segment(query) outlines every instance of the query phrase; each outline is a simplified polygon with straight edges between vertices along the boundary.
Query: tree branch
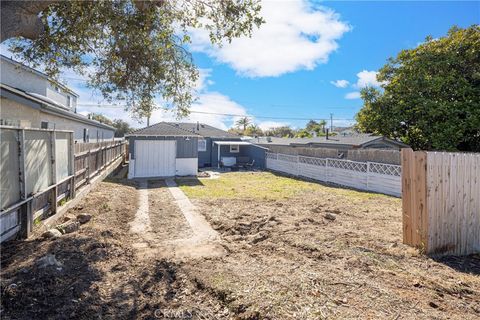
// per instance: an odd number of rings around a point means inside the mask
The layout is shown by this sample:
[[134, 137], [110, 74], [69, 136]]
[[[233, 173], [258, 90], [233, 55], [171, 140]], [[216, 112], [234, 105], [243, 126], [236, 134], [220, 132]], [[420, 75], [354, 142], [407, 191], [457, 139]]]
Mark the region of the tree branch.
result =
[[38, 38], [44, 31], [45, 27], [39, 16], [40, 13], [53, 3], [60, 2], [60, 0], [42, 0], [20, 1], [5, 1], [1, 0], [1, 31], [0, 42], [16, 37], [22, 37], [33, 40]]

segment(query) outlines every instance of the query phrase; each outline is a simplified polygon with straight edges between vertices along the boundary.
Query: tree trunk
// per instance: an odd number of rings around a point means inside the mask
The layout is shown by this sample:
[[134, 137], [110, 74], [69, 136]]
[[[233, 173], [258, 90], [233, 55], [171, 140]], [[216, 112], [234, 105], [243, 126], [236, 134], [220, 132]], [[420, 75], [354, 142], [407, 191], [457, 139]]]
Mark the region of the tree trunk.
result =
[[11, 38], [22, 37], [33, 40], [36, 39], [44, 32], [45, 28], [39, 16], [40, 13], [53, 3], [60, 1], [58, 0], [50, 0], [46, 1], [42, 0], [18, 1], [7, 1], [1, 0], [1, 34], [0, 43]]

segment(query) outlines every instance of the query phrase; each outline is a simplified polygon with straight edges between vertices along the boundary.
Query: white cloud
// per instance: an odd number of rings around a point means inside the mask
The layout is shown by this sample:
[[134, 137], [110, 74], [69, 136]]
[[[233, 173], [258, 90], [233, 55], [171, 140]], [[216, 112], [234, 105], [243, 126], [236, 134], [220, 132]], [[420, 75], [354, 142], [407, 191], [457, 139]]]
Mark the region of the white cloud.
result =
[[220, 48], [211, 46], [207, 30], [201, 29], [191, 30], [192, 43], [191, 47], [193, 51], [204, 52], [219, 61], [228, 64], [240, 74], [245, 76], [252, 77], [278, 76], [282, 74], [304, 69], [311, 70], [321, 63], [326, 63], [330, 54], [338, 48], [337, 40], [346, 32], [350, 30], [349, 25], [341, 21], [339, 15], [332, 10], [324, 7], [314, 7], [305, 0], [294, 0], [290, 1], [263, 1], [261, 15], [267, 21], [259, 29], [255, 29], [251, 38], [245, 37], [233, 39], [231, 43], [224, 43]]
[[377, 77], [378, 72], [376, 71], [370, 71], [364, 70], [356, 74], [358, 78], [356, 85], [355, 84], [356, 88], [363, 88], [369, 86], [371, 86], [378, 87], [385, 83], [383, 82], [379, 82], [376, 77]]
[[284, 122], [268, 121], [265, 121], [261, 122], [257, 122], [256, 124], [264, 131], [275, 128], [285, 126], [289, 126], [289, 123]]
[[349, 85], [349, 81], [345, 80], [338, 80], [334, 81], [331, 81], [330, 83], [339, 88], [345, 88]]
[[345, 99], [358, 99], [362, 96], [360, 96], [360, 92], [356, 91], [357, 92], [352, 92], [348, 93], [345, 95]]
[[217, 92], [205, 92], [199, 96], [198, 101], [192, 105], [191, 109], [192, 113], [187, 117], [179, 120], [175, 118], [171, 111], [157, 110], [152, 114], [151, 123], [166, 121], [199, 122], [211, 125], [218, 128], [225, 130], [232, 126], [238, 117], [226, 115], [228, 114], [243, 115], [247, 115], [247, 111], [244, 107], [233, 101], [229, 97]]

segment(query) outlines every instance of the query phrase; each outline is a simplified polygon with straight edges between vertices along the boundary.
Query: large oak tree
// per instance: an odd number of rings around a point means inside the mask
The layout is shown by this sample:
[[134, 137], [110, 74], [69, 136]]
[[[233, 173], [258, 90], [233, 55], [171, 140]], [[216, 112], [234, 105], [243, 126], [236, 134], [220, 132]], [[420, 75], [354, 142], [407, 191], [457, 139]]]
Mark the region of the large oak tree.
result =
[[190, 28], [206, 28], [209, 32], [211, 42], [219, 45], [223, 41], [249, 34], [264, 21], [259, 15], [260, 7], [258, 0], [154, 0], [146, 1], [124, 0], [86, 1], [82, 0], [64, 1], [5, 1], [1, 0], [1, 42], [8, 41], [11, 50], [22, 60], [35, 67], [42, 65], [50, 76], [56, 77], [61, 69], [69, 68], [88, 76], [90, 86], [99, 90], [109, 102], [123, 100], [133, 114], [140, 117], [149, 115], [155, 107], [154, 99], [159, 96], [163, 97], [167, 107], [174, 107], [178, 115], [185, 115], [194, 98], [192, 88], [199, 75], [188, 49]]

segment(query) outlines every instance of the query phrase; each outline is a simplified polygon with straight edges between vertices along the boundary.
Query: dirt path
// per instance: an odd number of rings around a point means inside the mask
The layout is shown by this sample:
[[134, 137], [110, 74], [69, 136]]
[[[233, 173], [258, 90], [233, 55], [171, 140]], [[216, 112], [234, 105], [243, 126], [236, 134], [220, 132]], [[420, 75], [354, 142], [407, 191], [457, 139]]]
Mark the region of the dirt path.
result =
[[[138, 207], [134, 220], [130, 223], [131, 227], [130, 231], [135, 235], [138, 241], [133, 244], [138, 251], [139, 257], [146, 258], [157, 256], [179, 260], [186, 259], [196, 259], [221, 256], [225, 254], [225, 250], [222, 246], [218, 233], [212, 228], [203, 215], [199, 214], [195, 207], [184, 193], [177, 186], [172, 179], [164, 181], [148, 181], [144, 180], [138, 181], [139, 190]], [[164, 210], [166, 205], [170, 210]], [[165, 185], [168, 190], [168, 195], [165, 189]], [[151, 221], [155, 221], [154, 226]]]

